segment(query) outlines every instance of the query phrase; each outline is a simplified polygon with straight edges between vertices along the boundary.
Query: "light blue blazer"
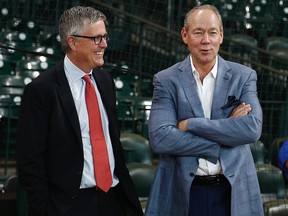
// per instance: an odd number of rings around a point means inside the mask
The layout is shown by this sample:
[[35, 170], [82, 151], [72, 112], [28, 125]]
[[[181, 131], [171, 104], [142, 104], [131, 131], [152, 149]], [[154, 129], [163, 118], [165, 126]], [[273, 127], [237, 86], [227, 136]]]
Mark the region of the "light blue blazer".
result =
[[[193, 76], [189, 56], [184, 60], [154, 75], [154, 90], [153, 101], [149, 121], [149, 133], [151, 146], [155, 152], [160, 154], [160, 160], [150, 194], [146, 211], [146, 216], [184, 216], [188, 215], [190, 187], [198, 167], [198, 158], [204, 158], [214, 163], [219, 159], [224, 174], [232, 186], [231, 211], [232, 216], [263, 216], [262, 201], [255, 168], [251, 152], [248, 144], [260, 138], [262, 127], [262, 110], [257, 95], [257, 75], [255, 71], [245, 66], [225, 60], [218, 55], [218, 69], [212, 106], [211, 119], [205, 119], [202, 107], [197, 91], [197, 86]], [[252, 110], [247, 116], [236, 118], [229, 118], [230, 113], [237, 105], [225, 109], [221, 108], [228, 103], [228, 96], [234, 96], [236, 99], [251, 105]], [[181, 131], [176, 128], [178, 121], [188, 119], [188, 132]]]

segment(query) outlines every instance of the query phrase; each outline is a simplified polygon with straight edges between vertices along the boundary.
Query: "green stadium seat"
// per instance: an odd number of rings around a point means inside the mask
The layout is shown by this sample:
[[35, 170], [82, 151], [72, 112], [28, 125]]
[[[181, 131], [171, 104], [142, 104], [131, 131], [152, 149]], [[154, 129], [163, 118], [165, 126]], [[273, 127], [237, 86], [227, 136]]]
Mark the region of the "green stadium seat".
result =
[[35, 41], [37, 42], [37, 41], [39, 37], [39, 35], [44, 34], [44, 32], [41, 26], [37, 24], [34, 20], [28, 19], [30, 20], [23, 20], [21, 28], [17, 30], [19, 31], [19, 30], [24, 32], [28, 35]]
[[[251, 66], [251, 62], [250, 64], [249, 61], [253, 61], [257, 62], [258, 60], [258, 53], [257, 49], [258, 45], [258, 41], [253, 37], [246, 34], [233, 34], [227, 37], [228, 42], [226, 50], [233, 55], [235, 55], [242, 58], [240, 62], [246, 65]], [[237, 57], [230, 57], [230, 60], [239, 62], [239, 60], [237, 60]]]
[[43, 57], [43, 61], [41, 61], [41, 58], [37, 58], [31, 59], [32, 58], [24, 59], [20, 60], [16, 65], [16, 75], [18, 75], [22, 77], [25, 77], [33, 79], [35, 78], [51, 66], [53, 64], [46, 61], [46, 58]]
[[23, 58], [24, 58], [24, 54], [15, 50], [15, 43], [12, 41], [7, 41], [0, 44], [4, 47], [2, 47], [0, 49], [0, 60], [7, 62], [11, 64], [11, 66], [15, 68], [17, 62]]
[[17, 185], [18, 181], [18, 176], [16, 175], [12, 175], [8, 177], [4, 184], [2, 191], [4, 193], [11, 193], [11, 192], [15, 193], [17, 192], [18, 184]]
[[133, 182], [139, 197], [140, 202], [143, 212], [145, 213], [146, 208], [150, 191], [153, 181], [156, 170], [156, 167], [153, 165], [138, 163], [130, 163], [126, 165], [128, 169]]
[[283, 1], [277, 1], [278, 7], [278, 14], [277, 14], [280, 19], [279, 27], [278, 28], [278, 32], [281, 36], [288, 37], [288, 7], [287, 0]]
[[270, 51], [276, 49], [276, 50], [280, 50], [282, 49], [287, 50], [288, 48], [288, 39], [287, 37], [277, 36], [273, 36], [265, 38], [264, 42], [263, 47], [266, 51]]
[[131, 99], [134, 112], [134, 116], [138, 119], [140, 119], [144, 122], [147, 122], [149, 117], [150, 112], [152, 104], [152, 98], [148, 97], [135, 97], [131, 98]]
[[134, 97], [132, 101], [132, 105], [134, 114], [134, 117], [136, 121], [135, 126], [135, 132], [140, 134], [147, 139], [149, 139], [148, 132], [148, 121], [150, 113], [152, 103], [152, 99], [149, 97]]
[[[3, 75], [11, 75], [9, 76], [15, 75], [15, 70], [12, 65], [8, 62], [4, 61], [0, 59], [0, 76]], [[1, 53], [0, 55], [1, 57]]]
[[153, 82], [152, 78], [146, 78], [142, 77], [144, 78], [140, 79], [138, 90], [138, 95], [144, 97], [151, 97], [152, 99], [153, 93]]
[[250, 144], [250, 147], [254, 161], [255, 164], [264, 164], [266, 160], [265, 158], [266, 156], [265, 148], [264, 143], [259, 140], [255, 142]]
[[246, 4], [247, 6], [247, 0], [213, 0], [211, 3], [209, 0], [209, 4], [211, 4], [217, 7], [221, 15], [223, 20], [223, 24], [225, 27], [225, 35], [227, 35], [243, 31], [243, 20], [245, 9]]
[[288, 200], [286, 199], [281, 199], [279, 200], [272, 201], [270, 202], [265, 204], [264, 207], [264, 212], [265, 216], [287, 216], [288, 214]]
[[136, 81], [133, 82], [132, 80], [130, 83], [129, 79], [124, 79], [128, 77], [122, 76], [118, 76], [114, 78], [114, 80], [116, 88], [116, 93], [118, 97], [130, 97], [135, 96], [136, 92], [136, 88], [135, 87], [137, 86]]
[[256, 0], [252, 0], [254, 1], [247, 1], [247, 5], [245, 7], [244, 21], [244, 25], [247, 31], [250, 31], [253, 36], [259, 40], [262, 40], [268, 36], [268, 35], [276, 33], [275, 30], [275, 23], [277, 20], [275, 14], [277, 14], [277, 6], [274, 2], [270, 1]]
[[21, 98], [22, 97], [18, 95], [14, 95], [7, 93], [4, 88], [0, 87], [0, 159], [3, 163], [3, 167], [1, 164], [3, 170], [4, 175], [7, 175], [9, 166], [9, 161], [14, 160], [15, 162], [15, 156], [16, 150], [15, 152], [16, 144], [16, 131], [20, 106]]
[[132, 104], [132, 101], [128, 99], [128, 100], [118, 98], [117, 101], [117, 107], [116, 107], [121, 131], [124, 132], [128, 132], [126, 131], [133, 132], [135, 131], [136, 118], [135, 120], [133, 110]]
[[6, 42], [10, 43], [10, 46], [17, 49], [26, 50], [32, 50], [36, 43], [35, 42], [31, 36], [24, 32], [14, 31], [15, 32], [11, 32], [7, 31], [9, 32], [2, 32], [0, 35], [0, 39], [2, 42]]
[[11, 15], [10, 13], [11, 13], [8, 9], [7, 7], [2, 7], [0, 11], [0, 31], [5, 31], [5, 29], [7, 21]]
[[287, 69], [288, 63], [288, 49], [285, 49], [285, 46], [283, 42], [283, 48], [279, 49], [273, 49], [269, 50], [270, 56], [269, 54], [268, 65], [274, 68], [278, 69], [283, 72], [287, 72], [288, 74], [288, 67]]
[[148, 198], [149, 194], [152, 184], [156, 170], [156, 167], [153, 165], [138, 163], [130, 163], [126, 165], [129, 171], [130, 175], [138, 193], [139, 198]]
[[41, 34], [38, 39], [40, 41], [37, 43], [45, 47], [52, 47], [54, 51], [54, 55], [55, 54], [64, 56], [64, 52], [63, 52], [60, 40], [60, 35], [57, 33], [50, 33], [46, 34]]
[[280, 36], [273, 36], [265, 38], [265, 39], [263, 43], [263, 49], [271, 54], [268, 55], [267, 53], [264, 57], [266, 58], [263, 61], [263, 63], [276, 68], [281, 68], [281, 63], [278, 67], [277, 63], [273, 63], [274, 58], [275, 59], [281, 62], [281, 58], [287, 58], [288, 42], [288, 38]]
[[278, 155], [279, 149], [284, 142], [284, 141], [288, 139], [287, 135], [282, 137], [278, 137], [273, 140], [271, 147], [269, 151], [270, 155], [269, 156], [270, 163], [276, 167], [278, 167]]
[[268, 163], [261, 164], [257, 163], [259, 164], [255, 164], [255, 167], [257, 171], [262, 170], [274, 170], [279, 171], [279, 168], [273, 165]]
[[138, 134], [125, 132], [121, 134], [120, 140], [122, 144], [124, 151], [125, 162], [128, 164], [134, 162], [146, 164], [152, 164], [153, 160], [153, 157], [151, 148], [149, 144], [149, 141], [142, 136]]
[[31, 80], [30, 78], [25, 78], [21, 76], [0, 75], [0, 84], [1, 90], [0, 95], [9, 95], [22, 96], [25, 85], [32, 81]]
[[16, 95], [12, 95], [5, 93], [3, 93], [0, 89], [0, 120], [5, 117], [8, 118], [16, 118], [18, 115], [19, 114], [18, 109], [19, 106], [21, 101], [21, 97]]
[[[282, 100], [280, 101], [286, 100], [287, 90], [287, 85], [288, 63], [288, 45], [284, 42], [281, 44], [279, 44], [274, 41], [276, 43], [273, 43], [267, 44], [267, 51], [270, 53], [265, 55], [262, 58], [262, 63], [267, 65], [274, 69], [278, 70], [279, 71], [274, 71], [267, 69], [265, 71], [266, 77], [263, 77], [262, 83], [265, 82], [266, 86], [265, 85], [267, 93], [265, 100], [270, 100]], [[268, 88], [269, 90], [268, 92], [267, 90]], [[282, 45], [282, 48], [278, 48], [281, 47]]]
[[258, 179], [263, 202], [264, 203], [275, 200], [280, 199], [285, 199], [286, 197], [286, 189], [284, 179], [281, 171], [282, 170], [273, 168], [274, 169], [270, 169], [266, 168], [268, 169], [258, 169], [257, 171], [257, 175]]

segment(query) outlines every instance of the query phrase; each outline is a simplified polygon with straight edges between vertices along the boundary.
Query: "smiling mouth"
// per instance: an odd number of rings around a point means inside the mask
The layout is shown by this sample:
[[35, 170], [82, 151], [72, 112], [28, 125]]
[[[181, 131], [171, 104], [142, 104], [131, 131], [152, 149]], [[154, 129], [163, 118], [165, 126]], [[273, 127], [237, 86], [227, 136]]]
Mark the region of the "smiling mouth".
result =
[[100, 51], [102, 52], [95, 52], [96, 55], [100, 55], [103, 56], [104, 54], [104, 52]]

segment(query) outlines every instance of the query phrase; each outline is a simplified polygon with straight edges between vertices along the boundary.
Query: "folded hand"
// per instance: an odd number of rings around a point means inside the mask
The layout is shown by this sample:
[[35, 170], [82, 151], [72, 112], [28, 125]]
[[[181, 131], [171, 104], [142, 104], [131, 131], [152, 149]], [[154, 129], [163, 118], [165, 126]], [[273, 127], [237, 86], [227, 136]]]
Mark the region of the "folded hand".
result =
[[241, 104], [236, 107], [232, 112], [230, 116], [231, 117], [237, 117], [246, 116], [252, 109], [250, 105], [250, 104], [241, 103]]

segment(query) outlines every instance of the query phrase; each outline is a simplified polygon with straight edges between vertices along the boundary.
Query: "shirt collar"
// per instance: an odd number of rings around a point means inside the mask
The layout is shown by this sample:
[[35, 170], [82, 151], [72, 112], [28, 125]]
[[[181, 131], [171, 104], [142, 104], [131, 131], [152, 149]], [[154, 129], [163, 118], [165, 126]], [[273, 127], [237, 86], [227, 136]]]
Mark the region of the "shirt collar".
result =
[[[214, 78], [216, 78], [218, 71], [218, 66], [217, 68], [218, 64], [218, 56], [216, 56], [216, 60], [215, 64], [212, 69], [209, 73], [211, 73]], [[190, 59], [192, 71], [193, 75], [194, 74], [197, 72], [198, 75], [198, 73], [196, 69], [193, 64], [192, 55], [190, 55]]]
[[[73, 63], [72, 62], [68, 57], [69, 56], [65, 55], [64, 62], [64, 67], [66, 72], [69, 76], [71, 78], [72, 82], [77, 82], [80, 78], [81, 80], [83, 76], [87, 75], [87, 73], [86, 73], [80, 69]], [[92, 74], [92, 70], [88, 73], [91, 74]]]

